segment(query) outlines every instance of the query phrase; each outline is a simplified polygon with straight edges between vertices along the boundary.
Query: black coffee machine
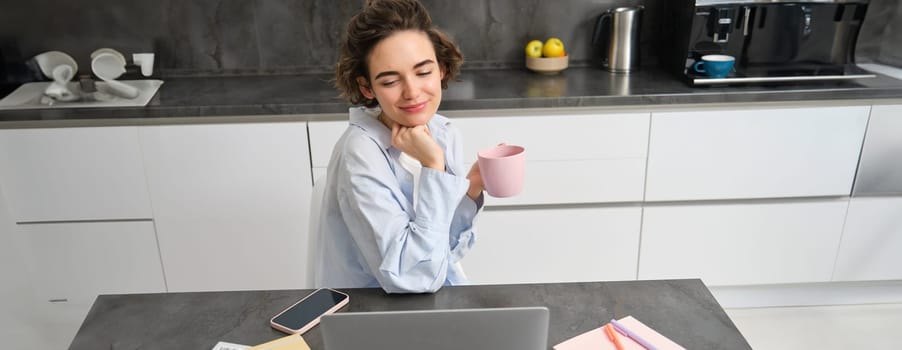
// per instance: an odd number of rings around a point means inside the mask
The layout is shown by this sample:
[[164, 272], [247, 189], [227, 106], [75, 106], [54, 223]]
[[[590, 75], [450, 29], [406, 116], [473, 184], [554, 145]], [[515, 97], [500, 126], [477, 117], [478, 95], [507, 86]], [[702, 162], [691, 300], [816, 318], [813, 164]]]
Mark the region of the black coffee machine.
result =
[[[675, 55], [668, 60], [674, 70], [694, 85], [740, 84], [797, 81], [873, 78], [874, 74], [865, 71], [854, 65], [854, 53], [857, 37], [868, 7], [868, 0], [797, 0], [793, 1], [773, 0], [675, 0], [669, 2], [673, 6], [674, 50]], [[735, 60], [732, 72], [722, 78], [711, 78], [693, 68], [703, 55], [731, 55]]]

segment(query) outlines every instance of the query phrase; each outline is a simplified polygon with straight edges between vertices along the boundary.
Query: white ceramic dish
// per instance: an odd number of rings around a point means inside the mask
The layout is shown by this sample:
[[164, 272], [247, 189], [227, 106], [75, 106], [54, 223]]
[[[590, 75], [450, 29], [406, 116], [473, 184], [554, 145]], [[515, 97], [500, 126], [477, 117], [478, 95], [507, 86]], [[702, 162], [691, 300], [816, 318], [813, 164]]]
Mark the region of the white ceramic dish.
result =
[[69, 55], [60, 51], [49, 51], [36, 55], [34, 58], [38, 64], [43, 74], [48, 78], [53, 80], [53, 70], [58, 66], [63, 65], [67, 65], [71, 67], [73, 72], [78, 72], [78, 66], [75, 60]]
[[103, 80], [111, 80], [116, 79], [126, 72], [124, 61], [120, 60], [115, 54], [107, 53], [101, 53], [92, 57], [91, 66], [92, 70], [97, 77]]
[[110, 48], [102, 48], [95, 50], [90, 56], [93, 61], [98, 55], [105, 53], [111, 54], [118, 58], [123, 66], [127, 64], [127, 62], [125, 56], [120, 52], [114, 49]]

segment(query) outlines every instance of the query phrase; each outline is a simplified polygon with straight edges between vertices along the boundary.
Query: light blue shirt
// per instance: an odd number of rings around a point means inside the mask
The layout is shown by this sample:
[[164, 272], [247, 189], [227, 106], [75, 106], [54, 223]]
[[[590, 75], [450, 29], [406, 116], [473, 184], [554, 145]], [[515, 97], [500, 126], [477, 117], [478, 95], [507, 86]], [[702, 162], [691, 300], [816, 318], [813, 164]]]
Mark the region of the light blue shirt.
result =
[[475, 202], [466, 195], [469, 185], [463, 163], [461, 138], [447, 117], [436, 114], [427, 125], [433, 137], [445, 152], [446, 172], [425, 167], [421, 168], [416, 192], [412, 172], [404, 168], [398, 160], [402, 153], [391, 145], [391, 130], [376, 119], [380, 109], [350, 108], [349, 127], [335, 145], [327, 171], [326, 186], [319, 223], [318, 258], [315, 268], [316, 287], [347, 288], [380, 286], [388, 293], [435, 292], [444, 285], [466, 284], [467, 280], [458, 263], [473, 245], [476, 237], [473, 221], [482, 205], [482, 195]]

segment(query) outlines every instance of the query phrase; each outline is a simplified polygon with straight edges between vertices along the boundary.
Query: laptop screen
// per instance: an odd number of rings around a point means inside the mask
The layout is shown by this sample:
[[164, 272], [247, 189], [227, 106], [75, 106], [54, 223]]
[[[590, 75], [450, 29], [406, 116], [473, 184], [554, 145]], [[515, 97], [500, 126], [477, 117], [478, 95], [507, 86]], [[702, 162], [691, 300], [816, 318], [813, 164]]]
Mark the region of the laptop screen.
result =
[[496, 308], [371, 312], [353, 312], [329, 314], [322, 317], [320, 326], [326, 350], [391, 349], [399, 350], [414, 349], [452, 350], [469, 349], [520, 350], [539, 350], [548, 348], [547, 339], [549, 319], [549, 310], [544, 307], [519, 307], [515, 308]]

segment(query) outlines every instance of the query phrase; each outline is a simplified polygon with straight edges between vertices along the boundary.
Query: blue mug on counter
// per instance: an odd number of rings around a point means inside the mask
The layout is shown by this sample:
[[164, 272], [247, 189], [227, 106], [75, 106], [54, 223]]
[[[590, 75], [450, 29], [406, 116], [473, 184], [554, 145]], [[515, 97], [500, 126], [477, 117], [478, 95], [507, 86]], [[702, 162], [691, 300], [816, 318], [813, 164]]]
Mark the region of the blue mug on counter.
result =
[[712, 78], [724, 78], [731, 72], [734, 65], [735, 59], [734, 57], [726, 55], [703, 55], [700, 60], [693, 65], [693, 70], [699, 73], [702, 73]]

